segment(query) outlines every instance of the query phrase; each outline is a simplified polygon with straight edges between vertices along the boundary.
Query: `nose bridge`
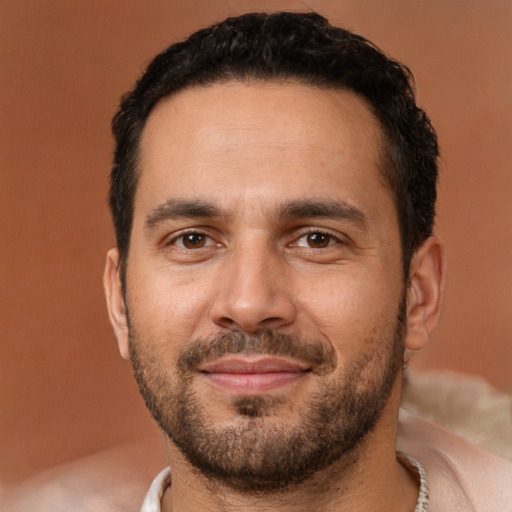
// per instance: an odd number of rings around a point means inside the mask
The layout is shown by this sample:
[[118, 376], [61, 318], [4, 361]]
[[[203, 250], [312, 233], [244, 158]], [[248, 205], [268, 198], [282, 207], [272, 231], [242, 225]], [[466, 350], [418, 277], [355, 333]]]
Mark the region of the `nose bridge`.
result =
[[264, 329], [281, 327], [293, 321], [295, 311], [286, 283], [284, 263], [277, 250], [273, 249], [268, 242], [260, 236], [250, 240], [240, 241], [225, 261], [222, 278], [219, 284], [219, 291], [212, 309], [212, 318], [215, 323], [224, 327], [239, 329], [248, 332], [256, 332]]
[[273, 256], [270, 251], [267, 244], [250, 243], [245, 247], [241, 247], [238, 252], [234, 256], [232, 264], [233, 278], [230, 283], [232, 287], [230, 293], [233, 301], [241, 306], [245, 303], [248, 305], [267, 304], [272, 297], [274, 291], [270, 277], [274, 270], [272, 263]]

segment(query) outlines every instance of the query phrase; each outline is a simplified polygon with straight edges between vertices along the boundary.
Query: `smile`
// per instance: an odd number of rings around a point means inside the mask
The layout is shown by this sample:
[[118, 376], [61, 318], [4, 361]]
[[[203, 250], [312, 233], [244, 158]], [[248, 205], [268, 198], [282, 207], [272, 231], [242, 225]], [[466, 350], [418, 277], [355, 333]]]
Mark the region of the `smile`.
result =
[[226, 358], [204, 365], [199, 369], [207, 382], [215, 387], [227, 392], [239, 395], [256, 395], [268, 392], [296, 382], [308, 374], [312, 369], [308, 366], [303, 365], [299, 362], [276, 358], [247, 359], [238, 356]]

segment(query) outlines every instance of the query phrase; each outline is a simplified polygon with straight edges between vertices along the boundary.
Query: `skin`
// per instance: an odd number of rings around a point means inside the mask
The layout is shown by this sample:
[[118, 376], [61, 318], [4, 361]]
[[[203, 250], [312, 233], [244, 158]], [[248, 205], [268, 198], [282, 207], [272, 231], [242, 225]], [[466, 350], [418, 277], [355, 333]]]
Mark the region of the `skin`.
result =
[[[392, 332], [404, 290], [397, 216], [390, 192], [379, 171], [382, 137], [379, 124], [363, 100], [347, 91], [321, 89], [297, 84], [229, 83], [186, 90], [161, 102], [150, 115], [141, 140], [140, 178], [137, 191], [126, 278], [126, 298], [132, 325], [167, 363], [171, 374], [181, 352], [194, 340], [234, 330], [253, 335], [267, 328], [320, 341], [335, 354], [336, 366], [328, 378], [334, 384], [355, 361], [378, 352], [377, 339]], [[318, 474], [289, 493], [250, 497], [216, 485], [193, 470], [171, 441], [168, 445], [168, 459], [173, 471], [172, 491], [165, 494], [163, 506], [165, 511], [210, 510], [373, 510], [414, 511], [418, 486], [395, 458], [396, 430], [401, 379], [400, 374], [377, 424], [349, 471], [338, 468]], [[431, 237], [418, 249], [411, 263], [410, 279], [405, 288], [407, 307], [405, 347], [413, 351], [423, 348], [438, 320], [444, 280], [443, 246], [438, 238]], [[282, 385], [255, 393], [279, 397], [279, 406], [270, 420], [293, 428], [305, 412], [305, 400], [321, 388], [320, 378], [311, 372]], [[119, 254], [115, 248], [108, 252], [104, 283], [109, 311], [122, 356], [129, 359], [128, 322], [119, 273]], [[220, 389], [198, 374], [193, 388], [212, 425], [228, 426], [240, 421], [232, 405], [233, 396], [248, 393], [242, 389]], [[303, 211], [292, 217], [281, 214], [287, 205], [307, 201], [343, 205], [343, 215], [312, 216]], [[216, 208], [213, 216], [170, 215], [167, 207], [177, 201], [200, 201]], [[378, 357], [368, 363], [366, 372], [378, 367]], [[200, 243], [185, 246], [186, 240]], [[193, 232], [197, 238], [182, 237]]]

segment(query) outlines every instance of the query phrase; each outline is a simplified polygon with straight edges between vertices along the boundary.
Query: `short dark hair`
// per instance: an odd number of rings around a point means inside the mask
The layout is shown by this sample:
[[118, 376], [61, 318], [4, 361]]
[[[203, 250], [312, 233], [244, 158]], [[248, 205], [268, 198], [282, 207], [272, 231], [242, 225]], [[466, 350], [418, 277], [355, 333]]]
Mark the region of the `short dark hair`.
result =
[[292, 81], [324, 88], [338, 88], [352, 91], [365, 99], [380, 123], [385, 137], [382, 172], [393, 194], [399, 222], [404, 273], [407, 277], [412, 255], [422, 242], [432, 234], [435, 212], [438, 146], [435, 132], [424, 111], [416, 106], [413, 77], [408, 68], [384, 55], [377, 47], [364, 38], [349, 31], [332, 26], [325, 18], [316, 13], [251, 13], [231, 18], [195, 33], [186, 40], [171, 46], [151, 62], [133, 90], [125, 95], [112, 124], [116, 144], [111, 175], [110, 204], [123, 271], [128, 254], [133, 219], [134, 201], [139, 173], [137, 165], [141, 133], [152, 110], [160, 100], [186, 88], [234, 80]]

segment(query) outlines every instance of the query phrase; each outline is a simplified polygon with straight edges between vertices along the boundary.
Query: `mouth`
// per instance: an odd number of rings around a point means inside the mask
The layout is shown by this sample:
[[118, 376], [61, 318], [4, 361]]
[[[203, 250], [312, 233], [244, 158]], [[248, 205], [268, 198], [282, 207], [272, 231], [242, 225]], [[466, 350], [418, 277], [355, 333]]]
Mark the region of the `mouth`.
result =
[[311, 372], [312, 368], [300, 362], [280, 358], [260, 356], [244, 356], [237, 355], [232, 357], [225, 357], [214, 362], [201, 365], [198, 369], [206, 381], [213, 386], [231, 394], [250, 396], [267, 393], [282, 387], [295, 383]]

